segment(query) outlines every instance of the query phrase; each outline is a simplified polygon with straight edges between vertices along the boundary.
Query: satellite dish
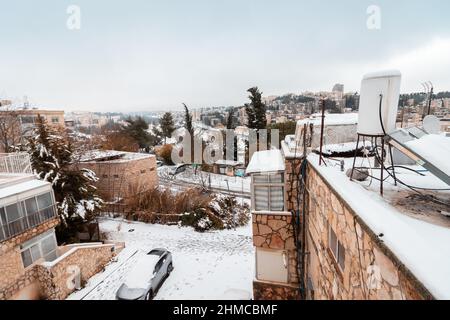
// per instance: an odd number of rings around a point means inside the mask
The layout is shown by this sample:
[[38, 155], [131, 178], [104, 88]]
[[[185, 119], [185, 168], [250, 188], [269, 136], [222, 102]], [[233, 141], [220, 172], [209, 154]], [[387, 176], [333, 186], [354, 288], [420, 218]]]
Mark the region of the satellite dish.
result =
[[440, 129], [440, 121], [436, 116], [432, 115], [427, 115], [423, 120], [423, 129], [429, 134], [439, 134], [441, 130]]

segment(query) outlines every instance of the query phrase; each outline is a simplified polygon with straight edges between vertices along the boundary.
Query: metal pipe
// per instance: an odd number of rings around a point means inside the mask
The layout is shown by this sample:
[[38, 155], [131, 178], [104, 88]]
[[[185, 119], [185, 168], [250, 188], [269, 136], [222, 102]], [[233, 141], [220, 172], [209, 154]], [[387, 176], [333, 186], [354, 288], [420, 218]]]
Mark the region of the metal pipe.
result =
[[320, 145], [319, 162], [319, 166], [322, 165], [322, 161], [323, 157], [322, 156], [323, 142], [324, 128], [325, 110], [325, 101], [323, 98], [321, 101], [322, 114], [321, 125]]

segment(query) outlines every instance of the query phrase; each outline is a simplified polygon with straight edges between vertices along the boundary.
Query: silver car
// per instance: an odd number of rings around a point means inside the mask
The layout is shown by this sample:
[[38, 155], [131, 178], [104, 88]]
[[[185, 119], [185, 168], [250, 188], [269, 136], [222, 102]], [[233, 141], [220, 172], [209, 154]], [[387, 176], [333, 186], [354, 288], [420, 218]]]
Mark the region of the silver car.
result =
[[128, 274], [124, 283], [121, 285], [116, 293], [116, 300], [152, 300], [165, 279], [169, 276], [173, 269], [172, 255], [167, 249], [154, 249], [139, 258], [136, 264]]

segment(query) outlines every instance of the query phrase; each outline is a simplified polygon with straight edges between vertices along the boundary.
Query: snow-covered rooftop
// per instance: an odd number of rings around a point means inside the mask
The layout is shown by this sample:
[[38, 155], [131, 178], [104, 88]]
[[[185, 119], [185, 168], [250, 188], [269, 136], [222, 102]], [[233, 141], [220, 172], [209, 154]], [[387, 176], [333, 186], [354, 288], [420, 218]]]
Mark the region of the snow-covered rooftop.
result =
[[[318, 166], [319, 156], [311, 153], [308, 157], [309, 163], [314, 167], [354, 211], [371, 229], [376, 234], [383, 234], [383, 242], [405, 265], [430, 292], [438, 299], [450, 299], [450, 223], [442, 208], [435, 205], [430, 201], [419, 200], [415, 202], [413, 197], [414, 193], [405, 187], [397, 186], [386, 182], [384, 198], [379, 195], [377, 181], [370, 182], [352, 182], [340, 169], [339, 165]], [[426, 188], [441, 189], [449, 188], [444, 183], [426, 171], [423, 176], [406, 170], [400, 170], [396, 173], [402, 181]], [[450, 199], [450, 192], [446, 191], [435, 192], [442, 199]], [[351, 161], [346, 161], [345, 165], [347, 169], [351, 167]], [[434, 217], [430, 216], [433, 210], [438, 214]]]
[[281, 152], [281, 150], [268, 150], [266, 151], [255, 152], [252, 157], [250, 162], [246, 170], [246, 174], [269, 172], [285, 171], [285, 162]]
[[[330, 114], [326, 113], [324, 123], [326, 125], [352, 125], [358, 123], [358, 113], [352, 113], [334, 114]], [[315, 126], [321, 126], [322, 116], [321, 114], [313, 114], [308, 118], [300, 120], [297, 123], [298, 126], [306, 124], [312, 124]]]
[[18, 180], [17, 183], [9, 184], [5, 187], [0, 189], [0, 199], [5, 198], [12, 196], [18, 195], [25, 192], [43, 187], [51, 187], [51, 184], [49, 182], [36, 179], [31, 175]]
[[121, 162], [141, 159], [155, 157], [154, 155], [143, 153], [126, 152], [122, 151], [108, 150], [94, 150], [86, 152], [80, 156], [80, 162], [99, 162], [97, 161], [105, 162]]

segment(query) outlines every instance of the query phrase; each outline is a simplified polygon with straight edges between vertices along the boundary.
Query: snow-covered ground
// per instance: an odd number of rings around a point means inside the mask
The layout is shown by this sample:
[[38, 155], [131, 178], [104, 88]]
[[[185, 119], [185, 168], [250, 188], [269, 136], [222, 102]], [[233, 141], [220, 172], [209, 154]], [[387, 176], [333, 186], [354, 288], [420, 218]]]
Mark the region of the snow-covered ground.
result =
[[251, 235], [251, 225], [235, 230], [198, 233], [191, 228], [140, 223], [114, 219], [106, 219], [101, 221], [100, 227], [102, 232], [108, 234], [108, 239], [125, 242], [126, 248], [117, 256], [117, 261], [109, 264], [103, 272], [96, 275], [90, 279], [85, 288], [72, 294], [68, 299], [105, 300], [114, 299], [116, 291], [123, 282], [126, 276], [139, 257], [139, 250], [148, 251], [154, 248], [167, 248], [173, 255], [174, 270], [156, 295], [155, 299], [191, 300], [196, 299], [252, 299], [252, 283], [254, 276], [254, 251]]
[[201, 185], [217, 189], [221, 189], [226, 190], [237, 192], [248, 193], [250, 192], [250, 185], [251, 181], [250, 177], [232, 177], [224, 175], [217, 174], [199, 171], [195, 172], [193, 168], [189, 167], [185, 171], [180, 173], [175, 176], [170, 176], [169, 172], [175, 168], [172, 166], [165, 166], [158, 168], [158, 175], [163, 179], [174, 179], [180, 181]]

